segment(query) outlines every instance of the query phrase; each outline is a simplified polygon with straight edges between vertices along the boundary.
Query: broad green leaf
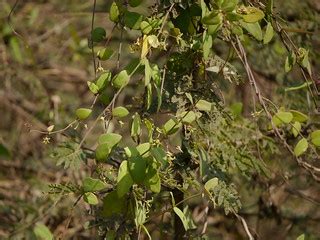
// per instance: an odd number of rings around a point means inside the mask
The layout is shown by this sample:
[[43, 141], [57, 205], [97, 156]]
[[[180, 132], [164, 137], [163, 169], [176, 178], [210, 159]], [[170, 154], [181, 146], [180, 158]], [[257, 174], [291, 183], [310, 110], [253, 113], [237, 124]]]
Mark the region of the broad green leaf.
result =
[[149, 151], [151, 147], [151, 144], [149, 143], [141, 143], [143, 144], [139, 144], [136, 148], [136, 149], [141, 156], [145, 157], [149, 156]]
[[249, 33], [255, 38], [259, 41], [262, 41], [263, 37], [262, 31], [260, 26], [258, 22], [254, 23], [247, 23], [243, 21], [240, 21], [241, 26]]
[[296, 54], [294, 52], [290, 52], [286, 59], [285, 64], [285, 72], [287, 72], [291, 71], [291, 70], [296, 63]]
[[100, 92], [105, 89], [108, 84], [110, 83], [111, 79], [111, 72], [109, 71], [105, 71], [107, 72], [104, 72], [100, 75], [96, 81], [96, 86], [98, 87], [99, 91]]
[[203, 24], [210, 25], [216, 25], [221, 23], [222, 21], [222, 15], [217, 11], [213, 11], [209, 13], [203, 17], [201, 21], [202, 21]]
[[189, 225], [186, 217], [182, 211], [177, 207], [174, 207], [173, 209], [176, 214], [178, 215], [180, 219], [183, 224], [184, 227], [186, 231], [189, 229]]
[[268, 44], [272, 39], [274, 35], [274, 30], [271, 23], [269, 22], [268, 22], [266, 30], [263, 41], [264, 44]]
[[131, 126], [131, 137], [135, 140], [137, 140], [141, 134], [141, 119], [139, 114], [138, 113], [134, 113], [136, 114], [133, 117], [133, 118]]
[[102, 216], [106, 217], [110, 217], [115, 214], [120, 214], [126, 212], [127, 207], [126, 204], [126, 199], [118, 196], [117, 191], [112, 191], [105, 196], [103, 200], [103, 205]]
[[144, 181], [144, 185], [149, 188], [152, 192], [157, 193], [159, 193], [161, 189], [161, 184], [160, 179], [157, 168], [157, 164], [156, 160], [152, 159], [151, 164], [149, 161], [149, 165], [147, 169], [146, 174]]
[[152, 33], [153, 28], [151, 24], [150, 23], [146, 21], [142, 21], [140, 25], [140, 28], [143, 34], [148, 35], [151, 31]]
[[48, 227], [41, 223], [37, 223], [34, 228], [33, 231], [35, 235], [36, 235], [38, 239], [43, 240], [53, 240], [53, 235]]
[[112, 110], [112, 116], [115, 117], [121, 118], [126, 117], [129, 113], [129, 111], [124, 107], [120, 106], [115, 108]]
[[131, 7], [135, 7], [139, 6], [142, 2], [142, 0], [129, 0], [129, 4]]
[[109, 13], [109, 17], [111, 21], [116, 23], [117, 22], [119, 21], [119, 16], [120, 14], [119, 9], [116, 3], [117, 2], [113, 2], [111, 5]]
[[100, 136], [98, 140], [99, 145], [106, 144], [108, 145], [109, 149], [110, 149], [116, 145], [121, 141], [122, 137], [121, 135], [114, 133], [108, 133], [100, 135]]
[[99, 59], [99, 60], [104, 61], [108, 60], [109, 59], [113, 56], [114, 52], [111, 48], [107, 47], [108, 48], [104, 48], [98, 51], [97, 55]]
[[168, 163], [167, 155], [164, 149], [160, 147], [155, 147], [150, 150], [151, 154], [162, 166], [166, 166]]
[[96, 42], [100, 42], [106, 37], [106, 33], [105, 29], [101, 28], [102, 27], [98, 27], [94, 29], [93, 28], [91, 35], [92, 41]]
[[131, 157], [128, 161], [128, 166], [130, 173], [131, 176], [134, 182], [139, 184], [143, 182], [145, 178], [146, 174], [146, 170], [147, 164], [146, 166], [146, 161], [143, 157], [139, 156], [133, 156], [135, 157]]
[[200, 111], [204, 111], [209, 112], [212, 110], [212, 103], [205, 100], [200, 100], [196, 103], [195, 107], [196, 105], [196, 108], [200, 110]]
[[76, 111], [76, 117], [77, 115], [78, 119], [83, 120], [87, 119], [91, 114], [92, 110], [87, 108], [78, 108]]
[[99, 92], [99, 88], [95, 83], [88, 81], [87, 80], [87, 84], [89, 88], [89, 89], [93, 94], [97, 94]]
[[107, 186], [104, 182], [99, 179], [95, 179], [90, 177], [88, 177], [83, 180], [82, 187], [84, 192], [91, 192], [100, 191], [106, 188]]
[[265, 15], [264, 12], [257, 8], [253, 7], [246, 7], [245, 10], [245, 14], [242, 14], [242, 19], [243, 17], [244, 22], [249, 23], [255, 23], [259, 21], [264, 18]]
[[92, 205], [97, 205], [99, 202], [97, 197], [94, 193], [90, 192], [86, 192], [83, 196], [83, 200], [89, 204]]
[[297, 144], [294, 149], [294, 152], [295, 156], [299, 157], [301, 155], [308, 149], [308, 143], [307, 139], [304, 138], [300, 140]]
[[213, 42], [212, 36], [205, 32], [204, 34], [203, 45], [203, 56], [206, 61], [208, 59], [211, 52], [211, 50]]
[[108, 144], [102, 144], [98, 146], [95, 151], [95, 156], [96, 160], [101, 161], [105, 161], [109, 155], [111, 151], [111, 149]]
[[127, 161], [123, 161], [120, 166], [119, 169], [117, 180], [117, 193], [120, 198], [124, 196], [130, 189], [133, 184], [134, 183], [129, 171], [128, 167], [128, 163]]
[[130, 76], [128, 74], [126, 70], [123, 70], [115, 76], [112, 81], [112, 85], [117, 89], [123, 88], [124, 87], [128, 84], [130, 80]]
[[181, 121], [184, 123], [190, 124], [196, 120], [197, 118], [197, 116], [195, 112], [193, 111], [185, 111], [181, 113], [178, 116], [178, 118], [181, 118]]
[[177, 132], [181, 126], [182, 125], [178, 120], [174, 119], [170, 119], [164, 124], [163, 129], [165, 134], [167, 135], [171, 135]]
[[315, 130], [317, 131], [313, 131], [310, 135], [311, 139], [311, 141], [315, 146], [320, 147], [320, 130]]
[[125, 26], [126, 26], [132, 29], [137, 30], [140, 28], [140, 25], [143, 19], [143, 16], [140, 14], [135, 12], [125, 11], [124, 16], [124, 22]]
[[290, 112], [293, 116], [293, 117], [292, 121], [296, 121], [302, 123], [307, 122], [309, 118], [308, 116], [303, 113], [300, 112], [295, 110], [290, 110]]
[[295, 136], [293, 137], [297, 137], [299, 134], [301, 130], [301, 123], [296, 121], [296, 122], [293, 123], [292, 130], [292, 134]]
[[221, 5], [221, 9], [227, 12], [233, 12], [231, 11], [235, 10], [236, 7], [238, 3], [238, 0], [224, 0], [222, 4]]
[[214, 177], [216, 178], [213, 178], [209, 180], [205, 183], [204, 188], [209, 192], [215, 188], [218, 184], [218, 178]]
[[285, 123], [287, 124], [291, 122], [293, 118], [293, 114], [290, 112], [278, 111], [280, 112], [278, 112], [273, 116], [272, 121], [276, 127], [281, 125], [281, 124]]

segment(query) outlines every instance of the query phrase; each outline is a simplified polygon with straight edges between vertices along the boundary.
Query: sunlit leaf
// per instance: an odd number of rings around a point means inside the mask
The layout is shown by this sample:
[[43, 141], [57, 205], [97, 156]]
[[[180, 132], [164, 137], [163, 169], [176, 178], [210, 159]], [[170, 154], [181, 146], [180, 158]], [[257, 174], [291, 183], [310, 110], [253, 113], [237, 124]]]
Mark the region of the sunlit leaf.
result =
[[78, 108], [76, 111], [76, 115], [80, 120], [84, 120], [88, 118], [91, 114], [92, 110], [87, 108]]
[[120, 106], [115, 108], [112, 110], [112, 116], [115, 117], [121, 118], [126, 117], [129, 113], [129, 111], [124, 107]]
[[307, 139], [303, 138], [297, 143], [297, 144], [294, 149], [294, 153], [297, 157], [301, 155], [305, 152], [307, 151], [308, 147], [308, 143]]
[[130, 189], [133, 184], [134, 183], [129, 171], [128, 167], [128, 163], [127, 161], [123, 161], [120, 166], [119, 168], [117, 180], [117, 193], [120, 198], [124, 196]]
[[107, 186], [104, 182], [99, 179], [95, 179], [90, 177], [88, 177], [83, 180], [82, 187], [84, 192], [93, 192], [102, 190], [106, 188]]
[[86, 192], [83, 196], [83, 200], [89, 204], [92, 205], [97, 205], [99, 202], [97, 197], [94, 193], [90, 192]]

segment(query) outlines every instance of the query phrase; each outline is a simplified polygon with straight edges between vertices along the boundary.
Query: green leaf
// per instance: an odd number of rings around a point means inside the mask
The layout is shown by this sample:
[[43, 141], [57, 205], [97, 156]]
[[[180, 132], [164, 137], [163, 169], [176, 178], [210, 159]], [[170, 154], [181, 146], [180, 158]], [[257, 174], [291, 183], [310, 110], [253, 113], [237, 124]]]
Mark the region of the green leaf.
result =
[[119, 106], [121, 107], [117, 107], [112, 110], [112, 116], [115, 117], [121, 118], [126, 117], [129, 113], [129, 112], [125, 107]]
[[263, 37], [262, 31], [260, 26], [258, 22], [254, 23], [247, 23], [243, 21], [240, 21], [241, 26], [250, 34], [259, 41], [262, 41]]
[[111, 217], [112, 215], [119, 214], [125, 212], [127, 208], [126, 203], [126, 199], [118, 196], [117, 191], [112, 191], [104, 197], [103, 202], [103, 206], [102, 215], [105, 217]]
[[90, 177], [88, 177], [83, 180], [82, 187], [84, 192], [91, 192], [100, 191], [106, 188], [107, 186], [104, 182], [99, 179], [95, 179]]
[[186, 231], [189, 229], [189, 225], [186, 217], [182, 211], [177, 207], [174, 207], [173, 209], [176, 214], [178, 215], [180, 219], [183, 224], [184, 227]]
[[121, 141], [122, 137], [121, 135], [114, 133], [108, 133], [100, 135], [100, 136], [98, 140], [99, 145], [106, 144], [108, 145], [109, 149], [110, 149], [116, 145]]
[[280, 112], [278, 112], [273, 116], [272, 121], [276, 127], [279, 126], [284, 123], [288, 124], [289, 123], [293, 120], [293, 114], [290, 112], [278, 111]]
[[161, 147], [155, 147], [150, 150], [151, 154], [162, 166], [166, 166], [168, 163], [167, 155], [165, 150]]
[[296, 122], [293, 123], [292, 130], [292, 134], [295, 136], [293, 137], [297, 137], [299, 134], [301, 130], [301, 123], [296, 121]]
[[303, 234], [301, 234], [298, 238], [297, 236], [297, 240], [304, 240], [305, 239], [305, 235]]
[[296, 63], [296, 54], [294, 52], [290, 52], [286, 59], [285, 64], [285, 71], [287, 74], [290, 70], [291, 72], [291, 70]]
[[78, 119], [83, 120], [87, 119], [91, 114], [92, 110], [91, 109], [83, 108], [78, 108], [76, 111], [76, 117], [77, 115]]
[[148, 154], [150, 150], [151, 146], [151, 144], [147, 142], [148, 143], [143, 143], [138, 145], [136, 148], [136, 149], [141, 156], [146, 157], [150, 155]]
[[312, 74], [310, 61], [309, 60], [309, 51], [305, 49], [301, 48], [299, 49], [299, 53], [304, 53], [299, 57], [303, 60], [301, 60], [301, 64], [308, 72], [310, 76]]
[[117, 193], [120, 198], [124, 196], [130, 189], [133, 184], [134, 183], [129, 171], [128, 167], [128, 163], [127, 161], [123, 161], [120, 166], [119, 169], [117, 180]]
[[53, 235], [48, 227], [41, 223], [37, 223], [34, 228], [33, 230], [35, 235], [36, 235], [38, 239], [45, 240], [53, 240]]
[[140, 25], [140, 28], [143, 34], [148, 35], [151, 31], [152, 33], [153, 28], [151, 24], [150, 23], [146, 21], [142, 21]]
[[100, 92], [105, 89], [108, 84], [110, 83], [111, 79], [111, 72], [109, 71], [105, 71], [107, 72], [103, 72], [98, 78], [96, 82], [96, 86], [98, 87], [99, 91]]
[[193, 111], [185, 111], [181, 113], [178, 116], [178, 118], [181, 118], [181, 121], [184, 123], [190, 124], [196, 120], [197, 118], [197, 116], [195, 112]]
[[141, 133], [141, 119], [139, 114], [138, 113], [135, 113], [134, 117], [133, 115], [133, 118], [131, 126], [131, 137], [135, 140], [137, 140], [139, 137]]
[[105, 161], [109, 155], [111, 151], [111, 149], [108, 144], [102, 144], [98, 146], [95, 151], [95, 156], [96, 160], [101, 161]]
[[123, 70], [115, 76], [112, 81], [112, 85], [117, 89], [123, 88], [124, 87], [128, 84], [130, 80], [130, 76], [128, 74], [126, 70]]
[[109, 59], [113, 56], [114, 52], [112, 49], [107, 47], [108, 48], [104, 48], [98, 51], [97, 55], [99, 59], [99, 60], [104, 61], [105, 61]]
[[152, 70], [149, 62], [148, 59], [144, 58], [142, 61], [145, 67], [145, 78], [144, 76], [145, 81], [144, 83], [145, 87], [149, 85], [150, 83], [152, 72]]
[[315, 130], [317, 131], [313, 131], [310, 135], [311, 139], [311, 141], [315, 146], [320, 147], [320, 130]]
[[211, 52], [211, 50], [213, 42], [212, 36], [205, 32], [204, 34], [203, 45], [203, 56], [206, 61], [208, 59]]
[[145, 178], [146, 174], [146, 170], [147, 164], [146, 166], [146, 161], [143, 157], [139, 156], [132, 156], [128, 161], [128, 165], [131, 176], [134, 182], [138, 184], [143, 182]]
[[91, 35], [92, 41], [95, 42], [101, 42], [106, 36], [106, 32], [104, 28], [98, 27], [94, 29], [93, 28]]
[[158, 48], [160, 44], [160, 43], [157, 36], [155, 35], [149, 35], [147, 38], [147, 40], [150, 46], [154, 48]]
[[109, 12], [109, 17], [111, 21], [117, 23], [119, 20], [119, 16], [120, 14], [119, 9], [116, 3], [114, 1], [111, 5]]
[[164, 124], [163, 129], [165, 134], [167, 135], [171, 135], [177, 132], [182, 125], [177, 119], [170, 119]]
[[264, 36], [263, 42], [264, 44], [268, 44], [272, 39], [274, 35], [274, 30], [271, 23], [269, 22], [268, 22], [265, 35]]
[[205, 183], [204, 188], [209, 192], [215, 188], [218, 184], [218, 178], [214, 177], [216, 178], [213, 178], [209, 180]]
[[227, 12], [233, 12], [231, 11], [235, 10], [236, 7], [238, 3], [238, 0], [224, 0], [222, 4], [221, 5], [221, 9]]
[[255, 23], [259, 21], [264, 18], [265, 15], [264, 12], [257, 8], [253, 7], [247, 7], [245, 8], [245, 12], [244, 16], [242, 13], [242, 17], [244, 21], [244, 22], [249, 23]]
[[97, 205], [99, 202], [97, 197], [94, 193], [90, 192], [86, 192], [83, 196], [83, 200], [89, 204], [92, 205]]
[[307, 139], [304, 138], [300, 140], [297, 144], [294, 149], [294, 152], [295, 156], [299, 157], [301, 155], [308, 149], [308, 143]]
[[142, 2], [142, 0], [129, 0], [129, 4], [131, 7], [135, 7], [139, 6]]
[[141, 14], [134, 12], [126, 11], [124, 14], [124, 22], [125, 26], [126, 26], [132, 29], [137, 30], [140, 28], [140, 25], [143, 19], [143, 16]]
[[217, 11], [213, 11], [209, 13], [202, 18], [202, 20], [201, 20], [203, 24], [210, 25], [216, 25], [221, 23], [222, 21], [222, 15]]
[[201, 111], [203, 111], [210, 112], [212, 109], [212, 103], [205, 100], [200, 100], [196, 103], [195, 107]]
[[147, 169], [145, 178], [143, 184], [147, 187], [153, 192], [155, 193], [159, 193], [161, 189], [161, 183], [160, 178], [158, 172], [158, 165], [156, 160], [152, 158], [147, 160], [152, 160], [148, 162], [148, 167]]
[[293, 117], [292, 121], [296, 121], [302, 123], [307, 122], [309, 118], [308, 116], [303, 113], [300, 112], [295, 110], [290, 110], [290, 112], [293, 116]]
[[87, 84], [89, 88], [89, 89], [93, 94], [97, 94], [99, 92], [99, 88], [95, 83], [88, 81], [87, 80]]

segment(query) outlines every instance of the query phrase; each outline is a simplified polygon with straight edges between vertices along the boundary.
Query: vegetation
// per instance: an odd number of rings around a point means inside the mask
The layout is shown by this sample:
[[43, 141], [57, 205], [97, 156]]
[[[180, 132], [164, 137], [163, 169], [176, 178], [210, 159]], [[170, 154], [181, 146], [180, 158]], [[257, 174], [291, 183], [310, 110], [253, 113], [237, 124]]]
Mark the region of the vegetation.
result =
[[319, 117], [319, 82], [316, 70], [319, 65], [319, 4], [312, 0], [303, 2], [295, 0], [278, 1], [198, 0], [168, 0], [150, 1], [136, 0], [107, 2], [67, 1], [59, 4], [55, 1], [5, 2], [0, 24], [2, 57], [1, 109], [7, 114], [2, 115], [0, 146], [1, 169], [0, 176], [0, 237], [12, 239], [277, 239], [319, 239], [320, 124]]

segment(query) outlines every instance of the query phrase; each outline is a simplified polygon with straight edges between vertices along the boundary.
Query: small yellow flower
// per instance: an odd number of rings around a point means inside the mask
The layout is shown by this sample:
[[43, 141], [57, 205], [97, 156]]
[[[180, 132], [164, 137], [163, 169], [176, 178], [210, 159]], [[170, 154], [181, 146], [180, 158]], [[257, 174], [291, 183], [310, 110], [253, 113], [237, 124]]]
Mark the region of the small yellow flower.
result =
[[45, 144], [49, 144], [51, 139], [51, 137], [50, 139], [47, 135], [45, 138], [44, 136], [42, 143]]

